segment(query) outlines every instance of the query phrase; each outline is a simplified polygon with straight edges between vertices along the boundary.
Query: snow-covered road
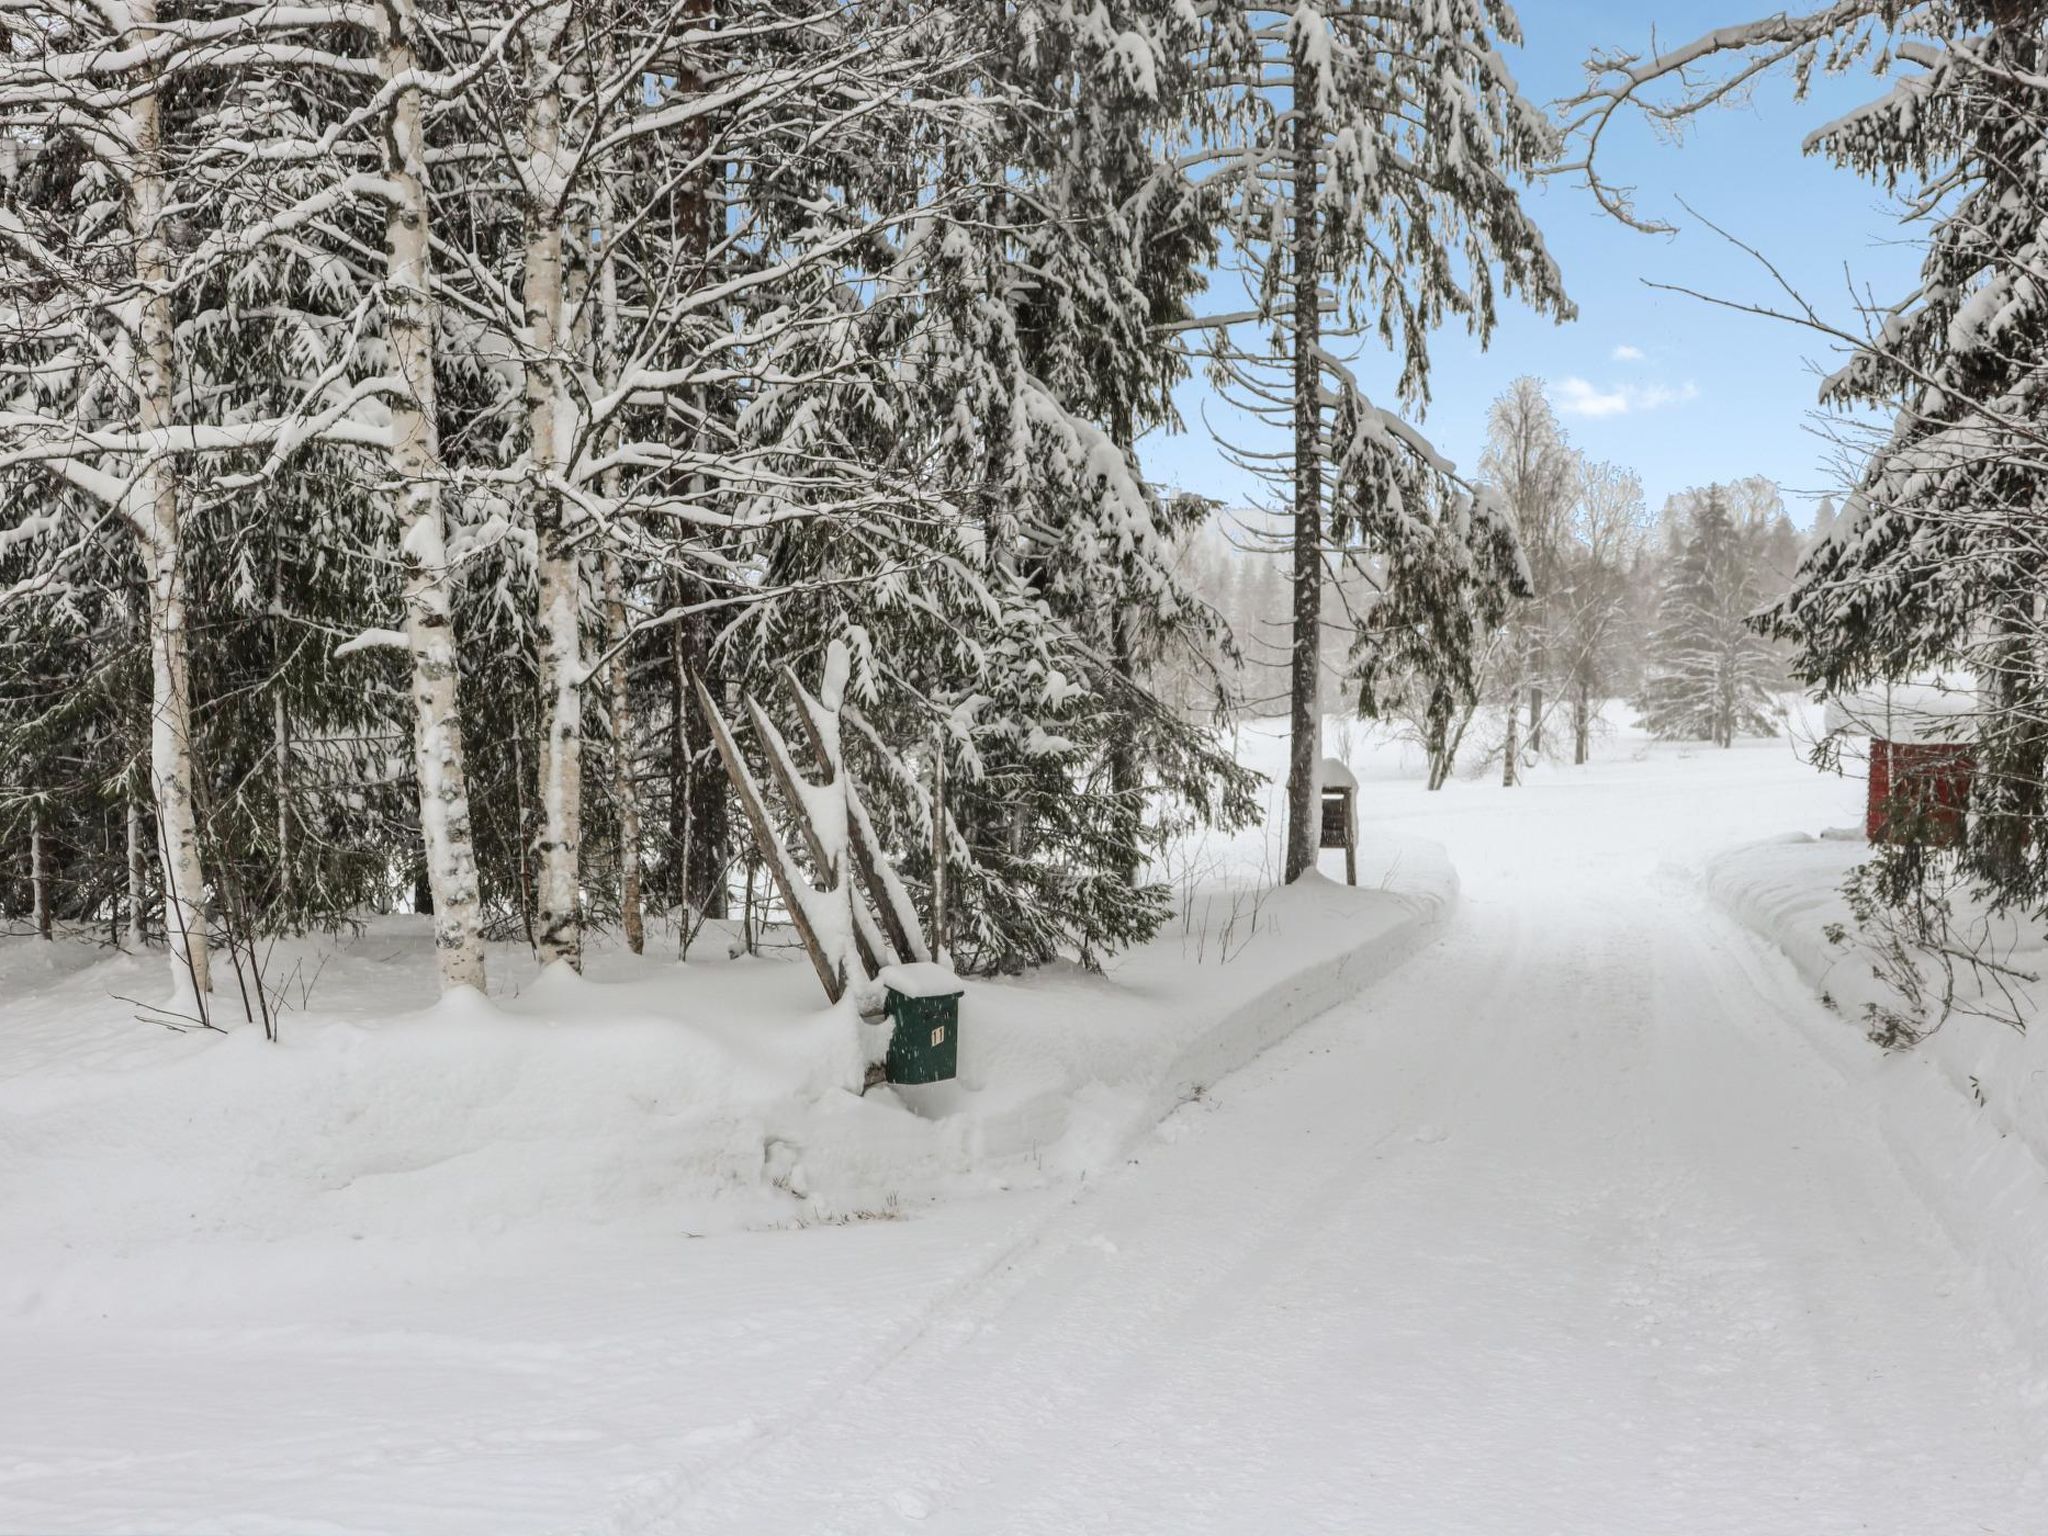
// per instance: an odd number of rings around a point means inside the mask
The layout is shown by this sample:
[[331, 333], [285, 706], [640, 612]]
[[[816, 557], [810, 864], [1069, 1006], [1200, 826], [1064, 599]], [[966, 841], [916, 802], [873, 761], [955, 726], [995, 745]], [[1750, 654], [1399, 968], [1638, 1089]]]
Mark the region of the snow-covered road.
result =
[[[1708, 854], [1751, 838], [1854, 821], [1861, 786], [1811, 774], [1781, 741], [1720, 753], [1621, 742], [1595, 767], [1547, 770], [1521, 790], [1365, 776], [1364, 817], [1446, 843], [1465, 883], [1456, 918], [1406, 965], [1180, 1109], [1104, 1178], [910, 1209], [905, 1218], [693, 1238], [676, 1218], [473, 1233], [335, 1227], [334, 1206], [309, 1200], [293, 1222], [42, 1256], [0, 1321], [0, 1532], [190, 1531], [300, 1536], [815, 1536], [946, 1531], [962, 1536], [1220, 1536], [1327, 1531], [1353, 1536], [2048, 1536], [2048, 1339], [1990, 1303], [1978, 1256], [1957, 1249], [1901, 1172], [1875, 1114], [1853, 1025], [1825, 1013], [1779, 955], [1707, 907], [1696, 873]], [[414, 1174], [401, 1165], [357, 1179], [366, 1212], [403, 1213]], [[113, 1197], [84, 1164], [52, 1160], [65, 1209]], [[64, 1131], [61, 1115], [25, 1131], [29, 1153]], [[1987, 1204], [1974, 1186], [1955, 1189], [1949, 1209]]]
[[2048, 1532], [2043, 1398], [2027, 1357], [1892, 1164], [1855, 1090], [1810, 1042], [1813, 1004], [1781, 960], [1717, 915], [1666, 861], [1738, 835], [1774, 770], [1760, 747], [1729, 760], [1610, 766], [1506, 796], [1462, 793], [1412, 814], [1451, 843], [1467, 892], [1451, 931], [1387, 983], [1316, 1022], [1177, 1116], [1121, 1170], [1071, 1202], [856, 1385], [816, 1403], [650, 1517], [652, 1529], [712, 1532], [1299, 1532], [1601, 1535]]

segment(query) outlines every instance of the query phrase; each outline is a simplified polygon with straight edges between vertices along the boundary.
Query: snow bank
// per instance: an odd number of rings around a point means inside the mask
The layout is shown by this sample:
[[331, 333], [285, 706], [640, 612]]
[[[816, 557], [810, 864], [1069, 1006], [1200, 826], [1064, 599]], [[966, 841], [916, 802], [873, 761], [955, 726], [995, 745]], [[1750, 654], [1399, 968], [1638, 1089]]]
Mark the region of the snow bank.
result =
[[[421, 1013], [398, 1002], [431, 986], [426, 924], [394, 919], [376, 925], [334, 959], [309, 1009], [286, 1014], [279, 1045], [252, 1029], [181, 1035], [141, 1021], [118, 999], [148, 985], [127, 958], [84, 963], [64, 945], [11, 966], [0, 1055], [0, 1315], [63, 1308], [171, 1309], [192, 1286], [311, 1283], [337, 1255], [381, 1254], [400, 1265], [542, 1234], [564, 1241], [594, 1230], [696, 1233], [888, 1213], [909, 1203], [1085, 1175], [1112, 1159], [1180, 1101], [1399, 961], [1455, 896], [1455, 880], [1439, 849], [1407, 839], [1366, 850], [1383, 888], [1353, 890], [1317, 879], [1261, 897], [1241, 889], [1198, 896], [1185, 921], [1096, 976], [1075, 968], [965, 984], [959, 1083], [846, 1093], [858, 1028], [847, 1011], [823, 1010], [802, 958], [670, 961], [600, 954], [588, 980], [561, 969], [505, 999], [460, 993]], [[519, 959], [501, 953], [495, 974], [517, 975]]]
[[[1709, 863], [1706, 883], [1718, 904], [1779, 950], [1840, 1016], [1810, 1015], [1816, 1042], [1845, 1075], [1867, 1086], [1879, 1128], [1899, 1168], [1979, 1272], [1987, 1289], [2035, 1350], [2048, 1358], [2048, 1029], [2037, 1026], [2023, 1036], [1999, 1023], [1958, 1015], [1911, 1051], [1886, 1054], [1862, 1037], [1864, 1004], [1893, 1002], [1856, 947], [1830, 945], [1823, 930], [1834, 922], [1854, 929], [1839, 887], [1867, 851], [1861, 840], [1796, 836], [1734, 849]], [[2015, 964], [2048, 974], [2048, 949], [2035, 934], [2014, 955]]]
[[1084, 1175], [1108, 1163], [1183, 1101], [1399, 963], [1456, 901], [1457, 877], [1438, 845], [1408, 838], [1380, 840], [1361, 849], [1362, 870], [1377, 869], [1379, 886], [1355, 889], [1316, 876], [1258, 898], [1239, 890], [1206, 893], [1180, 925], [1096, 975], [1073, 969], [1041, 972], [1023, 981], [971, 980], [963, 1000], [959, 1082], [878, 1090], [868, 1101], [906, 1103], [917, 1119], [894, 1117], [887, 1129], [841, 1116], [814, 1129], [822, 1137], [808, 1167], [832, 1170], [809, 1190], [830, 1209], [871, 1198], [860, 1147], [841, 1138], [851, 1135], [886, 1137], [888, 1162], [900, 1186], [928, 1192], [1000, 1187], [1049, 1175]]

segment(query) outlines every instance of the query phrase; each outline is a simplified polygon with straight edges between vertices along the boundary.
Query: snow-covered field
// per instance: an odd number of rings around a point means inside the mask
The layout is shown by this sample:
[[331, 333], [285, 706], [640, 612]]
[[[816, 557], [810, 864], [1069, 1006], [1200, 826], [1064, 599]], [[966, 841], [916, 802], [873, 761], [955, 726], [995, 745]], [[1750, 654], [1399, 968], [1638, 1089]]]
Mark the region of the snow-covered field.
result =
[[[1715, 910], [1701, 877], [1717, 852], [1764, 835], [1852, 823], [1862, 786], [1812, 774], [1782, 741], [1717, 752], [1614, 737], [1589, 769], [1549, 768], [1511, 795], [1489, 780], [1426, 795], [1394, 751], [1352, 735], [1375, 889], [1256, 894], [1257, 836], [1182, 850], [1165, 873], [1191, 889], [1252, 876], [1102, 978], [1060, 973], [968, 993], [961, 1088], [911, 1109], [832, 1091], [844, 1040], [799, 964], [599, 960], [591, 981], [549, 980], [486, 1006], [414, 1012], [429, 975], [418, 936], [375, 927], [331, 961], [281, 1044], [166, 1035], [118, 1003], [158, 974], [63, 947], [0, 949], [0, 1530], [323, 1532], [992, 1532], [1783, 1533], [2048, 1531], [2048, 1402], [2039, 1369], [2042, 1322], [1944, 1213], [1978, 1193], [1961, 1163], [1945, 1205], [1907, 1162], [1915, 1124], [1881, 1117], [1853, 1026], [1822, 1009], [1793, 965]], [[1273, 732], [1247, 731], [1246, 756], [1271, 758]]]

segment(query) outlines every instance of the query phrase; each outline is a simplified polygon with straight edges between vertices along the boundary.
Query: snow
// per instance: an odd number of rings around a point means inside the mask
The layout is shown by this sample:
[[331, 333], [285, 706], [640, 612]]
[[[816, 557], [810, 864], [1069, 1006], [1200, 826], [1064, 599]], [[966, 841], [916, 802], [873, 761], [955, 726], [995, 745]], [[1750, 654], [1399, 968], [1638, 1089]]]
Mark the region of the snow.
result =
[[1881, 683], [1828, 698], [1823, 724], [1828, 732], [1906, 743], [1948, 743], [1967, 733], [1967, 724], [1979, 715], [1979, 694], [1969, 678], [1908, 683]]
[[916, 999], [958, 996], [963, 992], [963, 983], [949, 966], [928, 961], [884, 966], [875, 977], [878, 983], [904, 997]]
[[[385, 919], [334, 954], [278, 1045], [140, 1027], [110, 998], [158, 969], [65, 944], [0, 946], [0, 1513], [0, 1529], [315, 1532], [1237, 1532], [1257, 1529], [1612, 1536], [2041, 1529], [2048, 1402], [2033, 1351], [2048, 1327], [1997, 1274], [2042, 1190], [2005, 1184], [1992, 1120], [1891, 1115], [1876, 1079], [1937, 1073], [1872, 1053], [1779, 954], [1716, 911], [1700, 882], [1732, 844], [1855, 821], [1863, 786], [1807, 770], [1784, 741], [1653, 747], [1621, 729], [1588, 769], [1542, 768], [1511, 792], [1484, 775], [1426, 794], [1407, 753], [1340, 725], [1325, 743], [1359, 780], [1365, 885], [1267, 889], [1277, 827], [1180, 849], [1184, 918], [1108, 971], [975, 980], [962, 1010], [961, 1081], [918, 1097], [835, 1090], [838, 1023], [800, 959], [725, 960], [713, 934], [687, 966], [592, 947], [588, 980], [556, 970], [518, 994], [405, 1010], [433, 987], [425, 925]], [[1248, 760], [1277, 760], [1278, 729], [1242, 733]], [[1993, 1076], [1992, 1100], [2039, 1088]]]
[[[1976, 1267], [1978, 1279], [2013, 1318], [2048, 1383], [2048, 1088], [2048, 1030], [2034, 1028], [2023, 1034], [1990, 1019], [1959, 1014], [1910, 1051], [1886, 1055], [1861, 1039], [1865, 1004], [1897, 1005], [1873, 972], [1867, 950], [1830, 943], [1824, 930], [1833, 923], [1855, 931], [1840, 886], [1869, 851], [1860, 838], [1788, 836], [1732, 850], [1714, 861], [1709, 880], [1716, 899], [1732, 915], [1783, 953], [1811, 991], [1832, 1001], [1832, 1013], [1803, 1012], [1817, 1046], [1866, 1102], [1888, 1155]], [[2048, 945], [2040, 933], [2008, 922], [1992, 924], [1993, 953], [2010, 966], [2048, 977]], [[2045, 996], [2039, 987], [2021, 987], [2031, 1011]]]

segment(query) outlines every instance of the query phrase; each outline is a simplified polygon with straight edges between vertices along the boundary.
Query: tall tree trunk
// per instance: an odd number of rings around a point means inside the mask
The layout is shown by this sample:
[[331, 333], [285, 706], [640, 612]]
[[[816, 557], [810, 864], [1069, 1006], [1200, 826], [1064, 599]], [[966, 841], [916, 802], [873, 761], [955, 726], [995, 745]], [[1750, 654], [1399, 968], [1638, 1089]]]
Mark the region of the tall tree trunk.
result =
[[[727, 870], [731, 855], [730, 794], [727, 777], [711, 745], [710, 726], [700, 715], [692, 694], [682, 717], [686, 738], [683, 771], [684, 794], [682, 855], [686, 869], [682, 899], [688, 909], [702, 917], [722, 921], [729, 917], [730, 903]], [[712, 663], [709, 619], [699, 613], [677, 625], [675, 665], [679, 678], [693, 667], [716, 699], [723, 687]], [[679, 583], [680, 590], [694, 590]]]
[[1297, 101], [1292, 129], [1292, 307], [1294, 464], [1293, 555], [1293, 625], [1290, 670], [1290, 747], [1285, 878], [1290, 884], [1315, 866], [1320, 818], [1318, 774], [1321, 736], [1319, 712], [1322, 574], [1322, 489], [1319, 212], [1318, 207], [1320, 132], [1308, 107]]
[[[636, 780], [625, 577], [615, 544], [607, 542], [602, 558], [606, 646], [611, 656], [608, 671], [613, 780], [619, 847], [619, 901], [622, 931], [631, 954], [644, 953], [640, 803]], [[620, 330], [617, 256], [614, 249], [614, 208], [609, 179], [599, 176], [595, 196], [598, 255], [595, 340], [596, 374], [607, 394], [617, 385], [620, 365]], [[617, 516], [621, 500], [621, 473], [615, 468], [606, 470], [601, 484], [604, 502]], [[612, 70], [609, 26], [599, 44], [607, 78]], [[608, 448], [616, 441], [616, 432], [607, 425], [604, 442]]]
[[47, 857], [43, 827], [43, 812], [40, 803], [32, 803], [30, 813], [30, 830], [32, 913], [35, 930], [40, 940], [49, 941], [53, 938], [53, 924], [48, 887]]
[[567, 471], [574, 407], [564, 355], [565, 278], [563, 225], [568, 209], [563, 133], [564, 75], [562, 60], [571, 9], [558, 3], [536, 12], [528, 24], [528, 101], [525, 122], [528, 185], [524, 235], [523, 302], [528, 352], [525, 379], [532, 498], [537, 539], [539, 674], [542, 717], [537, 767], [541, 811], [536, 940], [539, 962], [581, 968], [580, 852], [582, 776], [582, 570], [569, 525], [570, 507], [558, 488]]
[[1520, 748], [1518, 732], [1519, 724], [1519, 714], [1511, 693], [1505, 715], [1506, 736], [1503, 749], [1503, 773], [1502, 782], [1504, 787], [1515, 787], [1518, 782]]
[[139, 954], [145, 946], [145, 917], [146, 857], [145, 850], [144, 809], [139, 799], [131, 792], [126, 803], [126, 848], [127, 882], [126, 943], [130, 952]]
[[608, 669], [613, 760], [613, 781], [618, 823], [621, 925], [629, 950], [636, 955], [644, 951], [640, 846], [642, 833], [637, 785], [635, 781], [630, 676], [625, 640], [627, 627], [622, 575], [617, 554], [608, 548], [603, 557], [607, 647], [612, 651]]
[[1535, 684], [1530, 687], [1528, 705], [1529, 717], [1528, 736], [1529, 748], [1532, 753], [1541, 755], [1544, 700], [1544, 690], [1540, 684]]
[[276, 804], [275, 808], [279, 904], [288, 921], [294, 924], [295, 889], [290, 828], [291, 760], [288, 716], [280, 680], [273, 694], [273, 742], [276, 779]]
[[[131, 490], [127, 509], [137, 532], [148, 583], [152, 686], [150, 768], [162, 862], [173, 987], [211, 991], [206, 916], [207, 888], [197, 826], [196, 771], [192, 745], [186, 598], [176, 464], [168, 448], [150, 449]], [[162, 228], [167, 196], [161, 141], [160, 101], [153, 87], [141, 90], [126, 110], [134, 161], [126, 184], [127, 214], [138, 294], [134, 362], [139, 424], [144, 435], [168, 432], [175, 422], [174, 322], [171, 290], [173, 266]], [[133, 25], [128, 37], [137, 46], [147, 46], [156, 33], [156, 0], [135, 0], [128, 12]]]
[[[694, 705], [685, 670], [686, 653], [683, 624], [670, 625], [669, 646], [670, 719], [669, 723], [667, 832], [669, 845], [667, 893], [680, 915], [680, 942], [688, 944], [689, 861], [690, 759], [688, 712]], [[674, 591], [683, 591], [682, 582], [676, 581]]]
[[[1142, 777], [1139, 770], [1135, 730], [1115, 731], [1109, 753], [1109, 767], [1112, 792], [1117, 805], [1132, 817], [1134, 828], [1141, 833], [1144, 812]], [[1117, 676], [1135, 681], [1135, 662], [1129, 624], [1120, 602], [1112, 619], [1112, 653]], [[1135, 887], [1139, 876], [1139, 839], [1135, 835], [1121, 873], [1126, 884]]]
[[[387, 326], [394, 367], [407, 389], [390, 403], [406, 636], [411, 661], [415, 759], [423, 849], [442, 990], [485, 986], [479, 880], [472, 835], [459, 698], [459, 667], [440, 486], [428, 189], [420, 92], [402, 89], [393, 104], [386, 144], [386, 175], [394, 190], [387, 222]], [[382, 60], [384, 79], [406, 79], [417, 71], [418, 0], [389, 0]]]
[[1589, 759], [1589, 745], [1591, 718], [1591, 704], [1589, 692], [1583, 685], [1576, 689], [1573, 703], [1574, 765], [1585, 765]]
[[[679, 710], [677, 732], [683, 750], [678, 770], [683, 793], [681, 857], [685, 868], [678, 899], [696, 916], [724, 922], [730, 915], [731, 803], [728, 779], [713, 747], [709, 723], [698, 717], [697, 702], [684, 674], [692, 667], [716, 699], [723, 691], [712, 651], [714, 624], [708, 613], [700, 611], [678, 625], [675, 636]], [[681, 258], [700, 287], [718, 280], [712, 264], [713, 235], [723, 216], [715, 194], [720, 168], [710, 155], [710, 118], [698, 115], [682, 127], [683, 160], [694, 167], [680, 185], [678, 218]], [[712, 0], [680, 0], [684, 31], [710, 34], [721, 24], [720, 11], [731, 9]], [[701, 461], [709, 442], [709, 419], [716, 396], [701, 387], [694, 393], [694, 444]], [[708, 84], [692, 57], [685, 57], [678, 73], [678, 90], [687, 96], [703, 92]], [[691, 498], [709, 512], [711, 484], [700, 468], [689, 477]], [[699, 583], [679, 576], [676, 585], [678, 605], [697, 602], [709, 595]]]
[[1427, 789], [1433, 792], [1439, 790], [1449, 773], [1450, 728], [1450, 713], [1440, 693], [1434, 687], [1425, 711], [1425, 743], [1427, 774]]

